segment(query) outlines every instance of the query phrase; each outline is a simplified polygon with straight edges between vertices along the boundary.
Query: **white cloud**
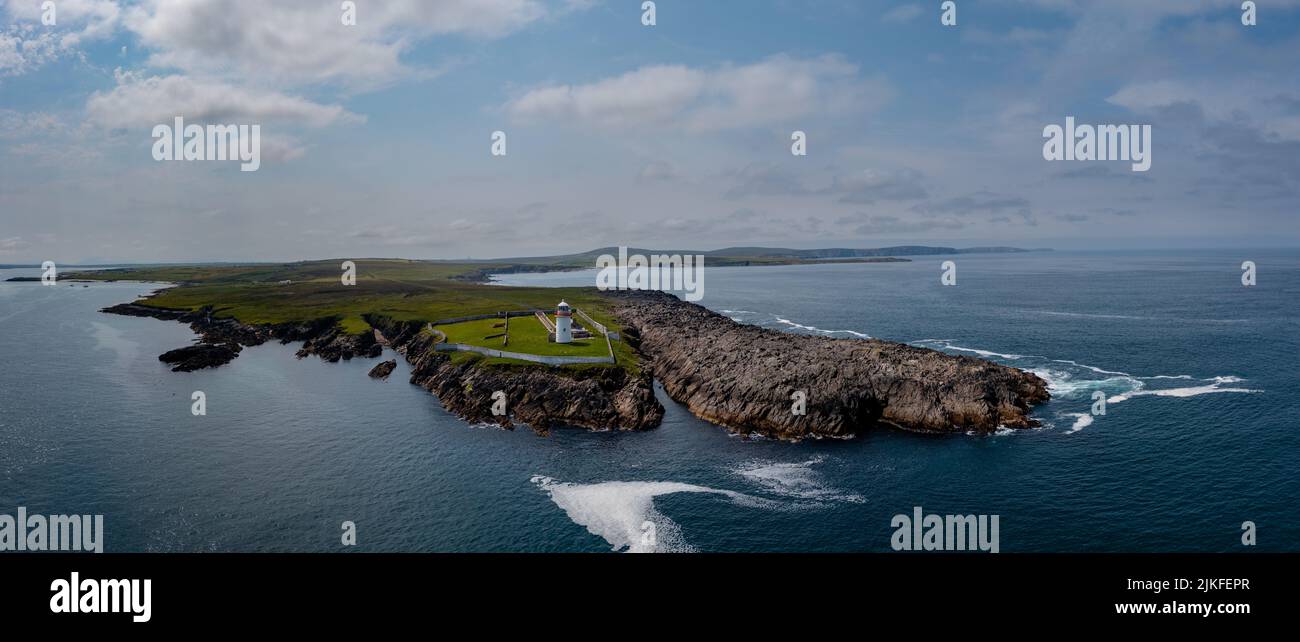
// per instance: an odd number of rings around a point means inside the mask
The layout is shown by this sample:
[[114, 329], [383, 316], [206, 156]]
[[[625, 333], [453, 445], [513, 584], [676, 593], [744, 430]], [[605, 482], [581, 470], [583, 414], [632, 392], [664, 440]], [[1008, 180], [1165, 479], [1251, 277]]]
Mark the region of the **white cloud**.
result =
[[64, 130], [66, 125], [55, 116], [45, 112], [22, 112], [6, 109], [0, 109], [0, 140], [9, 140], [41, 136]]
[[707, 73], [680, 66], [650, 66], [617, 77], [582, 86], [554, 86], [533, 90], [508, 105], [508, 111], [521, 119], [562, 119], [574, 117], [602, 126], [613, 127], [661, 123], [673, 118], [701, 97], [708, 81]]
[[384, 2], [358, 2], [356, 25], [343, 26], [339, 4], [314, 0], [193, 0], [186, 2], [147, 0], [130, 9], [124, 22], [152, 52], [150, 62], [157, 67], [174, 67], [191, 72], [220, 73], [234, 72], [301, 84], [334, 80], [357, 88], [384, 84], [409, 71], [400, 60], [403, 53], [418, 40], [432, 36], [457, 35], [481, 38], [498, 38], [514, 32], [556, 11], [571, 10], [572, 3], [554, 9], [544, 0], [391, 0]]
[[258, 124], [272, 122], [319, 127], [336, 123], [361, 122], [365, 120], [337, 105], [324, 105], [274, 91], [235, 86], [218, 81], [198, 79], [181, 75], [145, 76], [120, 70], [116, 73], [118, 85], [110, 91], [93, 93], [87, 103], [87, 115], [90, 123], [109, 128], [151, 127], [161, 123], [170, 123], [177, 115], [193, 122], [209, 122]]
[[601, 127], [679, 126], [691, 131], [710, 131], [775, 124], [805, 116], [870, 111], [891, 98], [893, 91], [884, 79], [863, 77], [857, 67], [834, 55], [802, 60], [779, 54], [754, 64], [741, 66], [728, 65], [707, 71], [683, 66], [650, 66], [585, 85], [558, 85], [534, 89], [506, 104], [505, 110], [518, 121], [575, 120]]
[[1130, 83], [1106, 99], [1111, 103], [1149, 117], [1165, 109], [1181, 106], [1192, 106], [1211, 121], [1232, 123], [1251, 126], [1267, 134], [1283, 140], [1300, 141], [1300, 88], [1295, 86], [1267, 85], [1246, 80], [1227, 80], [1213, 84], [1165, 80]]
[[87, 41], [100, 39], [111, 35], [117, 27], [120, 16], [120, 8], [115, 0], [61, 0], [57, 3], [56, 24], [48, 26], [41, 23], [42, 12], [41, 1], [3, 3], [5, 11], [12, 23], [0, 35], [0, 77], [20, 75], [34, 70], [62, 57], [80, 55], [76, 47]]

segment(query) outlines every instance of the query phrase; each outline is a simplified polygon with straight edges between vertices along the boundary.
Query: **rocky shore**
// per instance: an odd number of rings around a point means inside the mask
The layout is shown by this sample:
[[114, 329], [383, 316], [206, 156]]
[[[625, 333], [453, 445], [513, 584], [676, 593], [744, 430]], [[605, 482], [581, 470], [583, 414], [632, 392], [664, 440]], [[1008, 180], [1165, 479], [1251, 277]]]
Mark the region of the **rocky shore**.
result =
[[[665, 410], [654, 396], [650, 376], [632, 374], [622, 369], [563, 369], [505, 365], [483, 366], [479, 359], [455, 360], [447, 353], [434, 351], [434, 336], [424, 331], [424, 322], [396, 322], [376, 315], [365, 318], [380, 334], [347, 335], [339, 331], [335, 318], [299, 324], [247, 325], [231, 319], [214, 318], [209, 307], [194, 312], [123, 303], [101, 310], [106, 313], [170, 320], [188, 324], [199, 336], [197, 344], [164, 353], [159, 359], [184, 372], [224, 365], [237, 357], [241, 349], [275, 340], [285, 343], [303, 341], [298, 358], [315, 355], [332, 362], [360, 357], [377, 358], [386, 344], [399, 352], [412, 366], [411, 382], [433, 392], [447, 410], [471, 422], [498, 424], [511, 430], [518, 421], [543, 434], [558, 426], [572, 426], [598, 430], [643, 430], [658, 426]], [[369, 376], [386, 379], [397, 363], [384, 362], [372, 369]], [[492, 412], [497, 390], [504, 393], [506, 414], [497, 415]]]
[[313, 354], [332, 363], [357, 357], [374, 358], [382, 354], [382, 347], [372, 334], [348, 335], [338, 328], [336, 319], [328, 318], [306, 323], [247, 325], [233, 319], [213, 317], [211, 308], [203, 308], [197, 311], [167, 309], [130, 303], [111, 306], [100, 311], [106, 313], [177, 321], [188, 324], [199, 337], [196, 344], [165, 353], [158, 358], [168, 364], [176, 364], [175, 371], [189, 371], [225, 365], [237, 357], [242, 348], [261, 345], [269, 341], [278, 341], [284, 344], [302, 341], [304, 346], [297, 353], [299, 359]]
[[[881, 424], [915, 432], [989, 432], [1002, 428], [1028, 428], [1039, 424], [1028, 416], [1031, 406], [1049, 399], [1046, 383], [1034, 374], [979, 359], [878, 340], [840, 339], [790, 334], [742, 324], [698, 306], [659, 292], [625, 292], [616, 294], [617, 313], [625, 325], [623, 336], [647, 356], [647, 366], [669, 395], [699, 417], [737, 432], [789, 439], [812, 437], [852, 437]], [[806, 415], [793, 412], [796, 392], [805, 395]]]
[[397, 364], [396, 360], [387, 360], [375, 366], [369, 371], [368, 376], [372, 378], [386, 381], [395, 369]]
[[[878, 340], [836, 339], [784, 333], [743, 324], [667, 294], [655, 292], [611, 293], [623, 330], [622, 337], [644, 357], [639, 374], [625, 368], [549, 368], [530, 365], [485, 364], [482, 359], [434, 350], [436, 340], [423, 322], [400, 322], [372, 315], [365, 318], [378, 332], [353, 335], [342, 333], [335, 318], [293, 324], [247, 325], [231, 319], [215, 319], [208, 307], [194, 312], [123, 303], [102, 311], [188, 323], [199, 336], [196, 344], [168, 352], [159, 358], [180, 372], [229, 364], [243, 348], [271, 341], [303, 342], [297, 356], [315, 355], [330, 361], [379, 357], [386, 345], [398, 351], [412, 367], [411, 382], [434, 393], [446, 409], [468, 421], [492, 423], [509, 429], [520, 422], [543, 434], [560, 425], [600, 430], [643, 430], [659, 426], [665, 410], [653, 394], [653, 379], [660, 381], [668, 395], [701, 418], [738, 433], [788, 439], [852, 437], [882, 426], [929, 433], [989, 432], [1002, 428], [1026, 428], [1038, 425], [1028, 414], [1032, 405], [1049, 399], [1046, 383], [1033, 374], [983, 360]], [[385, 379], [397, 365], [389, 361], [374, 367], [369, 376]], [[492, 412], [497, 399], [504, 399], [505, 415]], [[805, 413], [796, 413], [797, 393], [802, 393]]]
[[[496, 424], [511, 430], [517, 421], [544, 435], [558, 426], [571, 426], [597, 430], [644, 430], [659, 426], [665, 409], [654, 397], [651, 378], [646, 374], [632, 374], [628, 370], [610, 368], [564, 369], [523, 365], [483, 365], [479, 358], [453, 359], [451, 353], [434, 351], [435, 338], [422, 323], [393, 321], [377, 317], [366, 318], [412, 366], [411, 382], [435, 394], [446, 409], [471, 422]], [[505, 415], [493, 414], [494, 394], [499, 390], [505, 403]]]

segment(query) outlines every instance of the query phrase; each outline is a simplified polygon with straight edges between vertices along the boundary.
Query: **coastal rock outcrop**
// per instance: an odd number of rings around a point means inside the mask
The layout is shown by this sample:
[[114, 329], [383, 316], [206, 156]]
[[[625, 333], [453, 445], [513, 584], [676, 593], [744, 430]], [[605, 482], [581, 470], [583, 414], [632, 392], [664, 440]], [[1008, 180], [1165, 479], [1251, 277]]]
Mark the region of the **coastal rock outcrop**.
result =
[[197, 345], [169, 352], [176, 359], [194, 358], [187, 362], [184, 371], [224, 365], [237, 357], [241, 348], [261, 345], [269, 341], [277, 340], [284, 344], [302, 341], [303, 347], [296, 353], [299, 358], [316, 355], [332, 363], [357, 357], [372, 358], [380, 356], [383, 348], [371, 332], [350, 336], [339, 329], [337, 319], [329, 317], [308, 322], [252, 325], [243, 323], [235, 319], [215, 317], [211, 307], [204, 307], [194, 311], [173, 309], [129, 303], [111, 306], [100, 310], [105, 313], [170, 320], [186, 323], [200, 337]]
[[[494, 423], [511, 430], [517, 421], [543, 435], [558, 426], [571, 426], [599, 430], [644, 430], [659, 426], [665, 409], [654, 396], [651, 378], [645, 373], [634, 374], [625, 369], [604, 368], [568, 369], [531, 366], [487, 365], [476, 355], [458, 359], [432, 349], [438, 340], [430, 333], [422, 332], [423, 324], [386, 322], [382, 319], [367, 318], [412, 365], [411, 382], [434, 393], [446, 409], [471, 422]], [[493, 405], [499, 399], [504, 401], [504, 415], [493, 414]]]
[[[314, 355], [329, 361], [380, 357], [385, 344], [400, 352], [412, 366], [411, 382], [434, 393], [446, 409], [469, 421], [495, 423], [511, 430], [518, 421], [543, 434], [558, 426], [572, 426], [598, 430], [642, 430], [658, 426], [665, 410], [654, 396], [650, 376], [612, 368], [566, 369], [530, 366], [486, 365], [476, 357], [456, 359], [433, 348], [438, 339], [423, 322], [397, 321], [371, 314], [364, 318], [377, 331], [353, 335], [341, 332], [336, 317], [301, 323], [250, 325], [228, 318], [215, 318], [211, 307], [193, 311], [162, 308], [131, 303], [102, 309], [106, 313], [186, 322], [200, 337], [198, 344], [167, 352], [160, 359], [175, 366], [174, 371], [188, 371], [221, 366], [236, 358], [243, 347], [260, 345], [268, 341], [302, 342], [298, 358]], [[385, 379], [397, 368], [395, 359], [377, 364], [368, 376]], [[497, 390], [504, 394], [506, 414], [498, 416], [492, 412]]]
[[236, 357], [241, 348], [238, 344], [223, 344], [219, 345], [205, 344], [198, 344], [191, 346], [169, 351], [159, 356], [159, 360], [173, 366], [172, 371], [177, 372], [191, 372], [201, 369], [223, 365], [228, 363]]
[[387, 380], [396, 367], [397, 362], [395, 359], [382, 362], [371, 369], [368, 374], [369, 377], [377, 379]]
[[[790, 439], [855, 436], [882, 425], [920, 433], [989, 432], [1002, 428], [1025, 428], [1038, 425], [1028, 414], [1032, 405], [1050, 398], [1044, 381], [1031, 373], [979, 359], [879, 340], [851, 340], [791, 334], [745, 325], [662, 292], [609, 293], [623, 326], [622, 338], [643, 356], [642, 368], [554, 368], [491, 362], [477, 355], [436, 351], [439, 336], [420, 321], [398, 321], [371, 314], [364, 318], [376, 332], [346, 334], [333, 317], [302, 323], [251, 325], [214, 317], [210, 307], [191, 312], [126, 303], [103, 311], [187, 322], [200, 337], [199, 344], [165, 353], [161, 358], [179, 371], [219, 366], [238, 356], [240, 349], [270, 341], [303, 342], [297, 356], [316, 355], [329, 361], [379, 357], [386, 345], [398, 351], [412, 366], [411, 382], [434, 393], [446, 409], [469, 421], [494, 423], [510, 429], [520, 422], [543, 434], [562, 424], [596, 430], [642, 430], [659, 426], [665, 411], [654, 395], [652, 377], [660, 381], [668, 395], [699, 417], [739, 433]], [[395, 370], [395, 360], [372, 368], [371, 377], [387, 377]], [[793, 412], [800, 392], [805, 413]], [[494, 405], [504, 400], [505, 414], [493, 413]]]
[[[623, 336], [649, 358], [648, 366], [672, 399], [684, 404], [696, 416], [734, 431], [788, 439], [812, 437], [852, 437], [879, 425], [919, 432], [992, 432], [1000, 427], [1028, 428], [1039, 424], [1028, 416], [1031, 405], [1049, 399], [1046, 383], [1032, 373], [986, 361], [881, 340], [838, 339], [785, 333], [743, 324], [667, 294], [655, 292], [616, 292], [617, 313], [625, 325]], [[805, 395], [806, 414], [795, 414], [796, 392]]]

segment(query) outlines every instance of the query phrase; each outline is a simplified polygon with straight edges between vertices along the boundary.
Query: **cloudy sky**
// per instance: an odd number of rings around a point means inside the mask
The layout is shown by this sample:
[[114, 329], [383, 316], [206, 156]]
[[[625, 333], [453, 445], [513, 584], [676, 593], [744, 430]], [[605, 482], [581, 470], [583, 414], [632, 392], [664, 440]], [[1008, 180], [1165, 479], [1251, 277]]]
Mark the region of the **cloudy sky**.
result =
[[[906, 243], [958, 245], [1005, 244], [1068, 249], [1300, 245], [1300, 0], [1258, 0], [1258, 25], [1244, 27], [1238, 0], [958, 0], [957, 27], [941, 26], [939, 3], [859, 0], [659, 0], [656, 27], [641, 25], [641, 0], [357, 0], [357, 25], [344, 27], [338, 0], [56, 0], [57, 25], [41, 24], [41, 0], [0, 0], [0, 263], [307, 259], [345, 257], [475, 258], [563, 253], [614, 245], [708, 249], [743, 244], [870, 247]], [[1134, 173], [1126, 162], [1047, 162], [1042, 157], [1043, 128], [1068, 116], [1093, 124], [1152, 124], [1154, 149], [1150, 172]], [[240, 172], [238, 163], [153, 161], [151, 129], [180, 115], [193, 124], [261, 124], [262, 164], [257, 172]], [[808, 135], [807, 157], [789, 153], [794, 129]], [[508, 156], [491, 156], [491, 134], [507, 132]]]

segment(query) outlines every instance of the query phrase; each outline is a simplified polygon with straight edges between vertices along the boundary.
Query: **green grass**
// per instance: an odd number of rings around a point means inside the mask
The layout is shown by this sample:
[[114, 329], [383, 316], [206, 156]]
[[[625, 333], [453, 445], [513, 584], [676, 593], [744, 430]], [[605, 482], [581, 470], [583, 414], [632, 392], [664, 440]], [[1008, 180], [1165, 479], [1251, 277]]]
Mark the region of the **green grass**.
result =
[[567, 344], [557, 344], [549, 341], [548, 332], [534, 316], [511, 318], [509, 326], [509, 343], [503, 345], [501, 334], [505, 331], [505, 327], [495, 327], [504, 323], [504, 319], [490, 319], [438, 326], [447, 336], [450, 342], [536, 355], [559, 356], [604, 357], [609, 355], [604, 337], [594, 337], [587, 339], [579, 339]]
[[[609, 313], [609, 301], [595, 288], [530, 288], [497, 286], [458, 280], [482, 270], [487, 264], [368, 259], [357, 261], [357, 285], [345, 286], [341, 283], [341, 260], [285, 264], [171, 266], [145, 267], [83, 272], [65, 276], [70, 279], [171, 282], [180, 284], [136, 303], [157, 307], [192, 310], [210, 306], [217, 318], [233, 318], [249, 325], [312, 321], [332, 317], [338, 319], [343, 330], [356, 335], [370, 330], [362, 315], [372, 314], [402, 321], [434, 322], [443, 319], [536, 308], [551, 309], [564, 298], [616, 332], [621, 329]], [[519, 336], [512, 334], [510, 346], [482, 344], [501, 349], [546, 354], [545, 334], [534, 317], [513, 318], [510, 325], [522, 324]], [[613, 342], [618, 366], [637, 371], [636, 354], [624, 342]], [[603, 339], [587, 340], [596, 357], [607, 354]], [[524, 324], [535, 326], [537, 333], [530, 332]]]
[[505, 331], [505, 319], [494, 318], [447, 325], [440, 325], [436, 328], [445, 334], [449, 343], [459, 343], [491, 348], [503, 349], [503, 337], [494, 335], [502, 335]]
[[358, 315], [344, 317], [340, 322], [341, 327], [346, 334], [357, 335], [363, 334], [372, 330], [371, 325]]

